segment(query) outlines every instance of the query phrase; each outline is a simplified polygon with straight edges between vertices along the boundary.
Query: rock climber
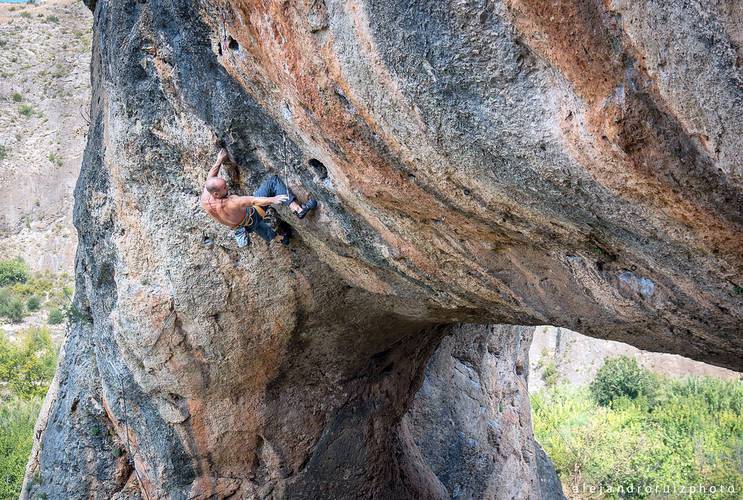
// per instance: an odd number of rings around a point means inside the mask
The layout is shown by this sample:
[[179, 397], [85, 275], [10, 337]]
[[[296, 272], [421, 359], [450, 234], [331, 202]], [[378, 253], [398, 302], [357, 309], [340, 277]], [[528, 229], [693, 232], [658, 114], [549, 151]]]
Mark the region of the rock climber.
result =
[[303, 219], [309, 212], [317, 207], [317, 201], [311, 198], [302, 205], [298, 204], [296, 197], [278, 176], [270, 176], [256, 189], [252, 196], [241, 196], [229, 194], [227, 184], [218, 174], [221, 166], [228, 160], [228, 152], [223, 148], [219, 151], [216, 161], [209, 171], [200, 201], [204, 210], [217, 221], [233, 229], [235, 238], [239, 247], [243, 247], [249, 244], [249, 233], [256, 232], [267, 241], [271, 241], [278, 235], [282, 236], [282, 243], [289, 244], [290, 230], [287, 224], [279, 224], [274, 209], [269, 207], [269, 214], [263, 207], [278, 204], [286, 204], [299, 219]]

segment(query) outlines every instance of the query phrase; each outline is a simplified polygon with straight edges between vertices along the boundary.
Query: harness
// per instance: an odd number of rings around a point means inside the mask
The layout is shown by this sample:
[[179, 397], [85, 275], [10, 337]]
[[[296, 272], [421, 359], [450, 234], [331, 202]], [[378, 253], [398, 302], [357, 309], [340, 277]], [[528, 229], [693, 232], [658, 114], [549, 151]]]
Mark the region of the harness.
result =
[[261, 218], [265, 218], [266, 214], [265, 210], [259, 206], [254, 206], [250, 207], [246, 207], [246, 214], [243, 220], [236, 226], [232, 227], [232, 229], [237, 229], [241, 227], [249, 227], [253, 225], [254, 221], [253, 216], [254, 212], [257, 212]]

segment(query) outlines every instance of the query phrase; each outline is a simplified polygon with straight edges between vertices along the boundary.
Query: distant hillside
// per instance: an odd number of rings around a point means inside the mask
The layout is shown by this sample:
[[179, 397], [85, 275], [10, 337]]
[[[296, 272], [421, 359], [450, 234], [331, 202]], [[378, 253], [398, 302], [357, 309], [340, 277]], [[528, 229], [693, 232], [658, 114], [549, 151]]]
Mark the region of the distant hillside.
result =
[[693, 375], [712, 377], [727, 380], [734, 380], [741, 377], [741, 373], [696, 361], [678, 355], [645, 351], [640, 350], [628, 344], [589, 337], [567, 329], [548, 326], [542, 326], [535, 329], [529, 353], [529, 392], [533, 393], [544, 387], [547, 381], [563, 382], [578, 386], [587, 385], [593, 380], [597, 371], [608, 358], [625, 355], [637, 360], [638, 364], [654, 372], [676, 378]]
[[74, 186], [79, 172], [85, 141], [90, 93], [89, 73], [92, 15], [79, 0], [52, 0], [37, 6], [22, 4], [0, 4], [0, 184], [3, 188], [3, 195], [0, 199], [0, 258], [23, 257], [34, 270], [72, 271], [77, 239], [71, 220]]

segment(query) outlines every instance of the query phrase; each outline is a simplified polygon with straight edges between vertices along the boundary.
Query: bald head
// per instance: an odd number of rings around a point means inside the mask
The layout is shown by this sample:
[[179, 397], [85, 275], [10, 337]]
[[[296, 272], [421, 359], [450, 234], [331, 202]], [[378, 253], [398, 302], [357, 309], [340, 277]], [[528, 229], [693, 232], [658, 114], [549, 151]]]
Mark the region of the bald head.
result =
[[205, 186], [206, 190], [213, 196], [216, 198], [222, 198], [227, 196], [227, 186], [226, 182], [222, 179], [218, 177], [212, 177], [207, 179]]

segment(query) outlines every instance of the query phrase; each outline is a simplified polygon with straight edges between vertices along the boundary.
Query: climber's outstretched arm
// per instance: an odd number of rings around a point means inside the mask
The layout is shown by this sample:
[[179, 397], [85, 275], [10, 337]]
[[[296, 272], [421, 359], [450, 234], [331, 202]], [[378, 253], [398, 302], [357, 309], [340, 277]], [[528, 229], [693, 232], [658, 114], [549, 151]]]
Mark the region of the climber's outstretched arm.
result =
[[251, 206], [266, 206], [274, 204], [278, 204], [288, 200], [290, 198], [286, 195], [276, 195], [278, 196], [268, 197], [244, 196], [235, 196], [234, 199], [236, 203], [238, 203], [241, 208], [245, 208]]
[[214, 164], [209, 171], [207, 178], [217, 177], [221, 166], [228, 157], [227, 151], [223, 148], [221, 148], [217, 158]]

